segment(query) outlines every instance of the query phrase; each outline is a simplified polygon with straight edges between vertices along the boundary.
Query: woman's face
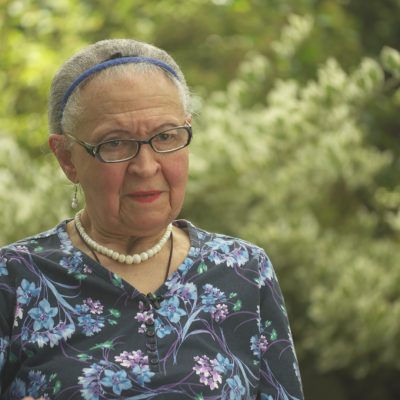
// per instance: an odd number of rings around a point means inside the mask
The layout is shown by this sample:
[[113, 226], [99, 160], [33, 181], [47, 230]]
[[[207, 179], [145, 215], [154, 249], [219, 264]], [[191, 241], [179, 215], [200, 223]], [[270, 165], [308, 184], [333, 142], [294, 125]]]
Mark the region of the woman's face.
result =
[[[71, 150], [71, 161], [76, 173], [76, 179], [81, 185], [85, 194], [87, 211], [94, 229], [117, 235], [141, 236], [158, 232], [178, 216], [183, 204], [188, 174], [188, 148], [165, 154], [155, 153], [149, 145], [142, 145], [139, 154], [129, 161], [113, 164], [101, 162], [89, 155], [83, 147], [73, 143]], [[131, 138], [143, 140], [171, 127], [182, 125], [188, 120], [183, 108], [181, 98], [175, 85], [161, 73], [154, 72], [150, 73], [133, 72], [129, 78], [122, 77], [103, 80], [99, 77], [94, 78], [81, 90], [81, 103], [83, 107], [75, 132], [70, 132], [76, 137], [91, 144], [114, 138]]]

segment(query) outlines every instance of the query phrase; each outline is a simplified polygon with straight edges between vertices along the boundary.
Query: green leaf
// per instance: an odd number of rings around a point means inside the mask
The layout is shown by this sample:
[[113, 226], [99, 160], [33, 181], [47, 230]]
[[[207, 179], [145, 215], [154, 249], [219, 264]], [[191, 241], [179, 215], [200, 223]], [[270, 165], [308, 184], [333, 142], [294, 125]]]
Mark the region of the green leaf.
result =
[[50, 381], [55, 380], [53, 379], [57, 378], [57, 373], [54, 373], [50, 375], [49, 380]]
[[87, 354], [79, 354], [78, 357], [80, 360], [85, 361], [86, 361], [92, 358], [93, 357]]
[[232, 291], [229, 295], [229, 299], [231, 299], [237, 296], [237, 293], [233, 292]]
[[274, 329], [273, 329], [270, 335], [270, 340], [274, 341], [275, 340], [277, 339], [278, 335], [277, 336], [277, 331]]
[[111, 340], [109, 340], [102, 343], [97, 344], [94, 346], [90, 348], [90, 350], [103, 349], [114, 349], [113, 344]]
[[123, 288], [122, 279], [118, 276], [119, 275], [113, 274], [112, 282], [116, 287]]
[[111, 326], [117, 325], [117, 321], [116, 321], [112, 319], [109, 319], [107, 320], [110, 325], [113, 325]]
[[237, 311], [241, 310], [242, 306], [242, 302], [241, 300], [237, 300], [233, 307], [233, 311]]
[[109, 309], [109, 311], [112, 315], [113, 317], [118, 318], [122, 315], [121, 314], [119, 310], [115, 309]]
[[201, 262], [198, 267], [197, 270], [197, 272], [201, 274], [202, 273], [206, 272], [208, 268], [206, 264], [203, 262]]
[[197, 400], [204, 400], [204, 397], [202, 393], [198, 394], [197, 393], [194, 399]]
[[53, 388], [53, 394], [55, 394], [60, 391], [61, 387], [61, 381], [59, 380], [57, 380]]

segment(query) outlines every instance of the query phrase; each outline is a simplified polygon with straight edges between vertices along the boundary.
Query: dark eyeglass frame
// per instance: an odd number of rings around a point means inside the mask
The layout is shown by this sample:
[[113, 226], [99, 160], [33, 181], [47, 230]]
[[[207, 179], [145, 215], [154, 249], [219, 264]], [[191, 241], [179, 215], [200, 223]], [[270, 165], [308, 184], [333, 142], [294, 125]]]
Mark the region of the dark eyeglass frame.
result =
[[[177, 126], [157, 133], [151, 137], [147, 140], [127, 139], [120, 139], [116, 138], [104, 141], [94, 145], [83, 141], [70, 134], [66, 133], [64, 134], [80, 145], [85, 148], [89, 155], [104, 163], [118, 163], [128, 161], [134, 158], [138, 155], [142, 145], [147, 143], [151, 147], [154, 152], [162, 154], [165, 153], [171, 153], [182, 149], [188, 146], [192, 139], [192, 128], [190, 124], [186, 124], [181, 126]], [[103, 159], [100, 154], [100, 150], [102, 145], [114, 142], [116, 140], [120, 141], [129, 142], [134, 142], [138, 144], [137, 150], [135, 154], [129, 157], [119, 160], [114, 160], [108, 161]], [[176, 129], [179, 128], [184, 128], [188, 133], [188, 139], [186, 144], [178, 148], [170, 150], [159, 151], [153, 147], [152, 140], [156, 137], [160, 135]]]

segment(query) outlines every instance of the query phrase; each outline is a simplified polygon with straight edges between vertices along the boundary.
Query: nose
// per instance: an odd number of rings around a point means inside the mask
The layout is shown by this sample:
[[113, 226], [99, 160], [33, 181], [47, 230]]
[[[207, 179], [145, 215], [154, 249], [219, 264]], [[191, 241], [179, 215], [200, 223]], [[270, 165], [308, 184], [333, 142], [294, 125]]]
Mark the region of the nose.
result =
[[158, 159], [158, 154], [155, 152], [153, 150], [149, 144], [142, 144], [137, 155], [129, 161], [129, 166], [128, 168], [130, 173], [135, 174], [141, 177], [145, 178], [153, 176], [157, 174], [160, 169], [160, 165]]

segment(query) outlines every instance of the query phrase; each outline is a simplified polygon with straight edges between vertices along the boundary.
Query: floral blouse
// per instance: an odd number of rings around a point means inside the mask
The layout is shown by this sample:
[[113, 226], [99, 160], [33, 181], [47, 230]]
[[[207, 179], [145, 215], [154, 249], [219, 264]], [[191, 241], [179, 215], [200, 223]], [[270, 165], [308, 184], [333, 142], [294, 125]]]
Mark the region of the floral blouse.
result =
[[0, 399], [20, 399], [25, 396], [42, 397], [49, 399], [151, 399], [174, 400], [230, 399], [295, 400], [303, 398], [298, 367], [283, 299], [272, 265], [263, 250], [245, 241], [204, 231], [183, 220], [174, 223], [189, 233], [191, 245], [187, 258], [156, 292], [147, 296], [73, 246], [66, 231], [66, 221], [50, 230], [0, 249]]

